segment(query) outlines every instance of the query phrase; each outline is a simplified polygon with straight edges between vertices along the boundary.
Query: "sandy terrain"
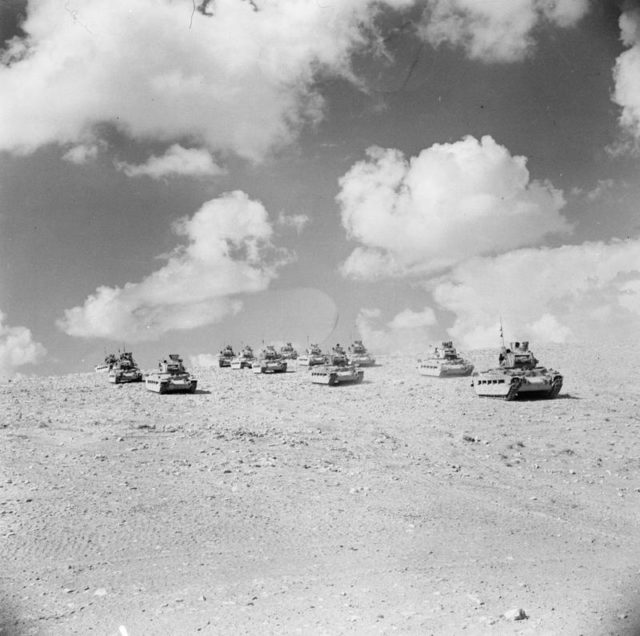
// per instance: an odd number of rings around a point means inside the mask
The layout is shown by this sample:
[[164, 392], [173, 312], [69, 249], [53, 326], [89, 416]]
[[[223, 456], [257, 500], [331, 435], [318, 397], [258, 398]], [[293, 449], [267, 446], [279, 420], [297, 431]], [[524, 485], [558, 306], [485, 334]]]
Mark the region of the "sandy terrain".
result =
[[[564, 373], [566, 381], [559, 400], [508, 402], [477, 398], [467, 379], [441, 380], [418, 376], [413, 358], [390, 358], [366, 373], [363, 385], [332, 387], [312, 385], [305, 370], [273, 377], [219, 368], [198, 370], [200, 392], [194, 395], [157, 395], [145, 391], [143, 385], [112, 386], [98, 373], [46, 378], [21, 378], [0, 387], [1, 414], [0, 521], [3, 597], [2, 634], [389, 634], [632, 634], [640, 623], [640, 463], [638, 351], [534, 348], [540, 360]], [[472, 356], [481, 369], [490, 365], [496, 353]], [[504, 614], [521, 608], [529, 618], [515, 621]]]

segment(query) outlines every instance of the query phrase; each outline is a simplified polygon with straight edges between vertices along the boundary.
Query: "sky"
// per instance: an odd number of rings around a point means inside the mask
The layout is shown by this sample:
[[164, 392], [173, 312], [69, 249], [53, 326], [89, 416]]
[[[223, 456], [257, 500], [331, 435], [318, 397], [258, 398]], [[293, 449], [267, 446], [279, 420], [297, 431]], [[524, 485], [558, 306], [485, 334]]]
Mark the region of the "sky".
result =
[[109, 352], [127, 348], [145, 368], [174, 351], [193, 364], [208, 364], [223, 345], [294, 342], [300, 349], [315, 341], [325, 348], [360, 337], [374, 353], [423, 352], [429, 344], [450, 338], [463, 350], [499, 346], [500, 321], [507, 339], [567, 345], [638, 338], [640, 321], [640, 8], [637, 3], [601, 0], [191, 0], [6, 0], [0, 7], [0, 377], [89, 371]]

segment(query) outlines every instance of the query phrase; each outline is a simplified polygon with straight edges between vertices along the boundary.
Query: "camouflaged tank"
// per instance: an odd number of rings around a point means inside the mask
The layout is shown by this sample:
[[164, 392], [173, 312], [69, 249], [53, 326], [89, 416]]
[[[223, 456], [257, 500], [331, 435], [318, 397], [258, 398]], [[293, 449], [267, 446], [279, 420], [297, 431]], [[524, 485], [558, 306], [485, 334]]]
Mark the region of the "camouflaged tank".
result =
[[121, 352], [118, 358], [108, 371], [108, 378], [109, 382], [116, 384], [142, 381], [143, 375], [134, 359], [131, 352]]
[[237, 356], [233, 358], [230, 365], [232, 369], [236, 369], [251, 368], [253, 363], [256, 358], [253, 350], [251, 346], [245, 345], [242, 350]]
[[333, 386], [344, 383], [362, 383], [364, 376], [364, 371], [354, 364], [350, 363], [344, 350], [340, 345], [336, 345], [331, 352], [326, 358], [324, 364], [313, 367], [310, 372], [311, 376], [311, 382]]
[[158, 371], [153, 372], [146, 376], [145, 381], [145, 385], [147, 390], [162, 394], [169, 393], [195, 393], [197, 386], [197, 381], [190, 373], [185, 370], [182, 360], [178, 354], [169, 354], [169, 360], [160, 360]]
[[362, 367], [369, 366], [374, 366], [376, 362], [374, 357], [369, 353], [363, 344], [362, 340], [356, 340], [348, 347], [348, 360], [351, 364], [355, 364]]
[[419, 359], [417, 364], [418, 372], [422, 375], [437, 377], [455, 377], [468, 376], [473, 372], [474, 366], [471, 362], [459, 356], [451, 341], [445, 341], [439, 346], [434, 347], [430, 357], [423, 359]]
[[273, 346], [269, 345], [262, 350], [257, 360], [252, 363], [252, 369], [256, 374], [265, 373], [283, 373], [287, 371], [287, 362], [277, 350]]
[[227, 345], [226, 347], [219, 352], [218, 359], [219, 367], [231, 367], [231, 362], [236, 356], [233, 349], [231, 345]]
[[503, 346], [499, 356], [499, 367], [475, 374], [471, 383], [478, 396], [501, 397], [508, 401], [515, 399], [522, 396], [547, 398], [551, 399], [557, 397], [562, 387], [563, 377], [559, 372], [538, 365], [538, 361], [530, 350], [528, 341], [512, 342], [508, 348]]
[[326, 363], [325, 362], [326, 356], [324, 355], [318, 344], [311, 344], [302, 355], [298, 357], [298, 365], [301, 365], [310, 367]]

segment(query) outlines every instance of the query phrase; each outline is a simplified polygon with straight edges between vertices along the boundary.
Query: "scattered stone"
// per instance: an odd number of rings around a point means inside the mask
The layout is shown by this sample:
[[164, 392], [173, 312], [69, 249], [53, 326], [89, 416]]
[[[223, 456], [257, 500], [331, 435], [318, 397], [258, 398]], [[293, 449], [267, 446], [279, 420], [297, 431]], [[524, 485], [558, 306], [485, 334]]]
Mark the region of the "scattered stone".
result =
[[508, 620], [517, 621], [524, 620], [529, 618], [525, 611], [521, 608], [516, 608], [518, 609], [513, 609], [508, 611], [503, 614], [503, 617]]

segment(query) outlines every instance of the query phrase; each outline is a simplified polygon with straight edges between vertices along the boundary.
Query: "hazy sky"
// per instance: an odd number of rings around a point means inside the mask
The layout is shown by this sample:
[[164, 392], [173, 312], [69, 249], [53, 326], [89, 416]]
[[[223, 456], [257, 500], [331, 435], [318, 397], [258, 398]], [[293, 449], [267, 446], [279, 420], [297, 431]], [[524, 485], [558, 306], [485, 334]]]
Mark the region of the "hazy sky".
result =
[[146, 367], [171, 351], [200, 362], [223, 346], [292, 340], [301, 347], [309, 340], [327, 345], [361, 336], [374, 351], [412, 350], [419, 354], [429, 343], [451, 336], [461, 348], [496, 346], [501, 315], [506, 336], [538, 342], [588, 342], [596, 338], [638, 338], [640, 321], [640, 10], [633, 3], [571, 0], [212, 0], [195, 10], [191, 0], [34, 0], [27, 2], [3, 2], [0, 17], [4, 42], [0, 73], [0, 376], [19, 372], [58, 373], [91, 369], [109, 351], [126, 345]]

